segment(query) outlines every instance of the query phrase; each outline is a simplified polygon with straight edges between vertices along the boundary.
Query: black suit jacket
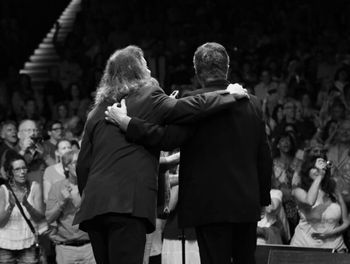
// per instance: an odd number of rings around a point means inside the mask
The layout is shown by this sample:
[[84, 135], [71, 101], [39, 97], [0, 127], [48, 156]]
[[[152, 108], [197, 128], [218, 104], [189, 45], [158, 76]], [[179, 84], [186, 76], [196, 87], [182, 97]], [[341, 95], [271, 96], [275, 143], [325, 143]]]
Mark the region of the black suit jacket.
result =
[[[98, 105], [89, 113], [85, 127], [84, 134], [77, 164], [78, 189], [82, 195], [82, 201], [81, 206], [76, 215], [74, 223], [80, 223], [80, 228], [86, 230], [93, 227], [90, 220], [96, 216], [111, 212], [128, 214], [147, 219], [148, 232], [154, 229], [156, 213], [157, 187], [157, 180], [159, 160], [159, 150], [155, 148], [147, 148], [127, 141], [124, 134], [114, 125], [105, 121], [105, 110], [110, 103], [103, 103]], [[191, 122], [209, 113], [217, 111], [232, 104], [235, 100], [232, 95], [214, 93], [178, 100], [168, 97], [159, 86], [149, 86], [141, 88], [127, 98], [128, 114], [134, 117], [139, 117], [151, 122], [163, 124], [171, 122]]]
[[[175, 126], [162, 127], [136, 119], [132, 119], [127, 129], [127, 137], [130, 141], [148, 146], [157, 146], [168, 150], [181, 144], [181, 153], [179, 177], [179, 223], [181, 227], [188, 227], [221, 222], [254, 222], [260, 220], [260, 208], [270, 204], [270, 190], [272, 170], [272, 162], [270, 150], [265, 131], [265, 126], [258, 100], [254, 95], [248, 99], [241, 99], [227, 109], [210, 116], [191, 127]], [[224, 81], [219, 81], [206, 84], [206, 88], [195, 91], [191, 94], [198, 94], [223, 89], [228, 84]]]

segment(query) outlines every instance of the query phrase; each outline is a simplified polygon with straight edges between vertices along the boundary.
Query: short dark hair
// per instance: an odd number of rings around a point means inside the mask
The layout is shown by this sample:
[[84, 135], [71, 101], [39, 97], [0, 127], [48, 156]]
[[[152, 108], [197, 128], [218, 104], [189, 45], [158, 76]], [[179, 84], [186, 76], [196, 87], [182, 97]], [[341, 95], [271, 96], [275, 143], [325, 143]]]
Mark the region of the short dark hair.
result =
[[78, 141], [74, 139], [70, 140], [72, 147], [74, 145], [78, 147], [79, 150], [80, 148], [80, 146]]
[[220, 44], [213, 42], [208, 42], [198, 47], [194, 55], [193, 60], [194, 67], [198, 78], [200, 82], [204, 82], [208, 78], [221, 78], [226, 79], [227, 77], [230, 60], [225, 48]]
[[0, 131], [6, 126], [12, 124], [10, 125], [14, 125], [16, 128], [17, 130], [17, 123], [15, 121], [11, 120], [6, 120], [2, 122], [1, 121], [0, 127]]
[[52, 131], [53, 126], [54, 124], [58, 124], [62, 125], [62, 122], [58, 120], [53, 120], [49, 121], [46, 125], [46, 131]]

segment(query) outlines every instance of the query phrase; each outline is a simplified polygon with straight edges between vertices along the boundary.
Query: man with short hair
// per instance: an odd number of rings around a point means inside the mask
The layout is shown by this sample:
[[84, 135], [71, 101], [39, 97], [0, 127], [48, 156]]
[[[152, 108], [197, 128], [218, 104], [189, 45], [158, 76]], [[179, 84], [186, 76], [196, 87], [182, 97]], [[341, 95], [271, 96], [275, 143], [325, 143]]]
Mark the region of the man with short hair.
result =
[[88, 234], [86, 232], [79, 230], [78, 225], [72, 225], [73, 220], [76, 212], [80, 206], [81, 198], [77, 187], [76, 164], [78, 154], [70, 150], [62, 155], [62, 164], [64, 171], [65, 177], [53, 184], [48, 196], [46, 211], [46, 217], [49, 224], [56, 222], [56, 232], [50, 236], [55, 245], [56, 255], [56, 262], [59, 264], [82, 263], [91, 264], [96, 264]]
[[65, 178], [64, 169], [62, 162], [62, 156], [66, 153], [72, 150], [70, 141], [66, 139], [61, 139], [57, 142], [55, 154], [58, 158], [60, 162], [58, 162], [46, 168], [43, 177], [43, 192], [44, 202], [46, 203], [51, 186], [56, 182], [61, 180]]
[[[272, 168], [272, 160], [265, 129], [265, 125], [258, 99], [254, 96], [236, 102], [227, 109], [212, 115], [190, 127], [178, 126], [163, 127], [135, 118], [131, 119], [125, 115], [125, 104], [120, 108], [116, 104], [108, 108], [107, 117], [111, 121], [115, 120], [122, 130], [126, 131], [126, 137], [130, 142], [143, 144], [147, 148], [162, 148], [166, 150], [170, 150], [180, 145], [181, 156], [180, 160], [178, 214], [179, 226], [183, 228], [195, 227], [196, 231], [202, 264], [226, 264], [230, 263], [247, 264], [255, 263], [256, 233], [257, 223], [260, 219], [261, 207], [270, 205], [270, 195]], [[198, 48], [194, 55], [194, 65], [197, 78], [203, 88], [190, 92], [191, 96], [224, 89], [228, 86], [227, 76], [229, 65], [229, 57], [224, 47], [217, 43], [206, 43]]]
[[53, 165], [57, 162], [55, 153], [56, 151], [56, 147], [57, 143], [63, 136], [63, 126], [61, 122], [57, 120], [53, 120], [48, 123], [47, 128], [47, 132], [49, 136], [49, 139], [44, 141], [43, 144], [44, 150], [44, 154], [43, 154], [46, 159], [47, 165], [49, 166]]

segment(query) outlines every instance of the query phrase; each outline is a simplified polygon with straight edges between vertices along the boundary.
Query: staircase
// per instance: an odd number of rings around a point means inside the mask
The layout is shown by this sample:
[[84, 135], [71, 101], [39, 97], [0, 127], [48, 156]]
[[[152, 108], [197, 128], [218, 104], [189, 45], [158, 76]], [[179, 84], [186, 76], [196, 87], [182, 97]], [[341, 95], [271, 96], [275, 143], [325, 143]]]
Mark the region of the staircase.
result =
[[[55, 25], [53, 25], [52, 29], [48, 32], [46, 36], [39, 45], [37, 49], [35, 49], [34, 54], [30, 56], [29, 61], [24, 64], [24, 68], [20, 70], [20, 73], [28, 74], [32, 80], [32, 85], [33, 89], [39, 88], [43, 87], [46, 81], [48, 81], [48, 72], [51, 66], [57, 65], [59, 62], [59, 57], [55, 50], [53, 42], [53, 38], [55, 31]], [[72, 31], [76, 15], [80, 10], [81, 0], [72, 0], [63, 12], [57, 21], [59, 22], [60, 26], [59, 32], [56, 40], [60, 43], [64, 41], [68, 33]]]

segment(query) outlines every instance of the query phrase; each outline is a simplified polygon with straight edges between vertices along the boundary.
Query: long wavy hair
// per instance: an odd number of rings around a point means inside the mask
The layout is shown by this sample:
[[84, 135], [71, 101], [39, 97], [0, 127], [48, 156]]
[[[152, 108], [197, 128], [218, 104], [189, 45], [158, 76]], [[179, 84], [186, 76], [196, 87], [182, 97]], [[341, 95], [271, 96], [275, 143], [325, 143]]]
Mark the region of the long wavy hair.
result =
[[95, 101], [95, 106], [105, 101], [112, 102], [119, 101], [124, 97], [146, 84], [150, 82], [155, 82], [158, 84], [156, 80], [152, 78], [148, 69], [147, 66], [142, 49], [136, 46], [130, 45], [125, 48], [117, 50], [112, 54], [108, 60], [102, 77], [96, 92]]
[[[315, 163], [318, 157], [326, 160], [326, 156], [324, 155], [307, 155], [302, 163], [300, 173], [301, 181], [299, 186], [307, 192], [311, 186], [313, 181], [309, 175], [311, 169], [315, 167]], [[335, 181], [331, 178], [331, 173], [330, 168], [327, 168], [326, 171], [325, 175], [321, 183], [321, 188], [325, 193], [329, 195], [329, 196], [333, 202], [336, 201], [335, 191], [336, 185]]]

